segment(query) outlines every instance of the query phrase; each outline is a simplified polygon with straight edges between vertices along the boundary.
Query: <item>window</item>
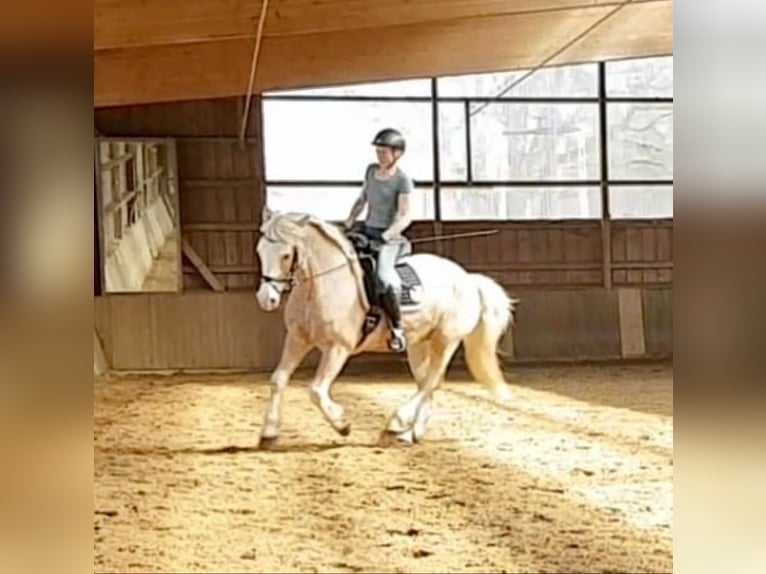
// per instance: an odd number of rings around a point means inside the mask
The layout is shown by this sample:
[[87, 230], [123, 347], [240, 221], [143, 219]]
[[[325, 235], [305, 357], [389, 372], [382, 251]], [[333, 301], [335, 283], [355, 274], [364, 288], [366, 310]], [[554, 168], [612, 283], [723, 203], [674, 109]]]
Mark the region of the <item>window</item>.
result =
[[267, 181], [362, 181], [366, 166], [376, 159], [371, 142], [376, 132], [384, 127], [393, 126], [401, 130], [407, 139], [408, 149], [401, 163], [404, 170], [417, 181], [431, 181], [433, 177], [432, 129], [430, 104], [412, 102], [298, 101], [266, 99], [263, 103], [265, 150], [265, 168]]
[[455, 181], [468, 182], [466, 133], [465, 105], [461, 103], [439, 103], [439, 136], [440, 176], [442, 181]]
[[658, 186], [654, 185], [648, 186], [628, 186], [610, 185], [609, 191], [610, 197], [610, 214], [613, 219], [656, 219], [673, 217], [673, 186]]
[[652, 179], [669, 180], [673, 178], [673, 104], [639, 103], [616, 103], [608, 105], [609, 161], [609, 179], [624, 179], [645, 180]]
[[[269, 185], [267, 189], [267, 205], [272, 209], [282, 211], [298, 211], [311, 214], [332, 221], [342, 221], [346, 219], [353, 204], [360, 192], [361, 186], [283, 186]], [[410, 204], [414, 220], [433, 220], [434, 214], [433, 187], [416, 186], [411, 195]], [[361, 218], [367, 213], [364, 209]]]
[[[543, 68], [528, 76], [525, 70], [437, 78], [438, 139], [433, 137], [432, 79], [426, 78], [267, 93], [263, 100], [267, 191], [269, 205], [278, 209], [304, 210], [335, 221], [345, 218], [360, 189], [365, 167], [376, 159], [370, 141], [376, 131], [389, 125], [401, 129], [408, 139], [408, 149], [401, 164], [417, 183], [412, 202], [416, 220], [435, 217], [433, 185], [441, 185], [439, 213], [444, 220], [497, 219], [515, 220], [596, 219], [602, 218], [601, 186], [608, 187], [611, 215], [617, 219], [673, 217], [673, 57], [669, 56]], [[606, 181], [602, 181], [602, 149], [606, 149]], [[435, 182], [433, 161], [439, 161], [439, 182]], [[602, 78], [606, 86], [606, 99], [602, 99], [599, 90]], [[607, 126], [600, 126], [601, 111], [605, 111]], [[527, 76], [522, 83], [508, 90], [521, 76]]]
[[596, 187], [510, 187], [494, 186], [459, 188], [447, 187], [441, 189], [441, 203], [442, 215], [445, 220], [469, 220], [482, 219], [505, 220], [548, 220], [600, 218], [601, 210], [600, 189]]
[[504, 181], [515, 180], [590, 180], [599, 178], [598, 109], [597, 104], [517, 104], [501, 103], [488, 106], [471, 118], [472, 165], [474, 180]]
[[[507, 93], [503, 93], [503, 97], [597, 97], [597, 64], [580, 65], [553, 67], [538, 70]], [[519, 78], [528, 72], [525, 70], [517, 71], [444, 77], [438, 80], [439, 97], [475, 97], [494, 98]]]
[[658, 57], [616, 61], [605, 63], [607, 97], [665, 97], [669, 98], [673, 96], [673, 57]]

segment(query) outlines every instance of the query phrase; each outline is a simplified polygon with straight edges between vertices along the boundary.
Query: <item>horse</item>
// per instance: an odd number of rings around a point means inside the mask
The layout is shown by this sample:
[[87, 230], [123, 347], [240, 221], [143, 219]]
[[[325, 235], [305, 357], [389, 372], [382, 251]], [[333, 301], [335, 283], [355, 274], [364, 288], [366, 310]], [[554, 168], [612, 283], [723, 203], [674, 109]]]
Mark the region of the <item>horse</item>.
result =
[[[390, 353], [387, 343], [390, 333], [384, 319], [375, 323], [375, 298], [365, 282], [367, 278], [362, 253], [343, 228], [308, 213], [278, 212], [264, 207], [256, 249], [262, 273], [256, 295], [260, 308], [269, 313], [282, 307], [286, 333], [280, 358], [270, 377], [271, 393], [264, 417], [259, 444], [266, 448], [277, 440], [281, 424], [283, 394], [294, 372], [309, 352], [316, 348], [322, 354], [309, 388], [311, 400], [334, 430], [344, 437], [350, 433], [350, 422], [346, 419], [343, 407], [331, 397], [331, 387], [349, 359], [364, 352]], [[506, 403], [511, 397], [510, 388], [504, 378], [498, 359], [500, 338], [513, 322], [516, 302], [496, 281], [486, 275], [469, 272], [455, 261], [427, 252], [414, 253], [409, 249], [398, 259], [397, 266], [410, 299], [402, 308], [402, 321], [408, 343], [406, 352], [409, 368], [417, 384], [417, 391], [391, 414], [383, 433], [407, 444], [422, 441], [431, 412], [432, 397], [460, 344], [464, 345], [466, 363], [473, 378], [485, 386], [493, 399]]]

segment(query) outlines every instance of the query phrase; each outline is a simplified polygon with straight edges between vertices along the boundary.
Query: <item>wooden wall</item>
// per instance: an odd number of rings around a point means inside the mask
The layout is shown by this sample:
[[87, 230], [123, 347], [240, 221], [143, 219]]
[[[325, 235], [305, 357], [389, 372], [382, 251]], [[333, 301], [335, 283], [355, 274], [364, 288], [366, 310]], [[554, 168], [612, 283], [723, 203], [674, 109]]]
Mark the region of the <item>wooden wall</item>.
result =
[[[182, 295], [157, 294], [112, 295], [95, 298], [96, 327], [111, 367], [118, 369], [236, 368], [271, 369], [277, 362], [283, 334], [281, 315], [261, 312], [254, 298], [258, 272], [254, 248], [264, 194], [260, 107], [254, 99], [246, 145], [242, 148], [237, 140], [243, 104], [241, 98], [95, 110], [96, 128], [106, 136], [172, 136], [177, 138], [182, 234], [225, 291], [217, 294], [185, 257]], [[672, 356], [672, 312], [673, 220], [650, 221], [611, 221], [605, 251], [601, 221], [519, 222], [485, 221], [431, 223], [415, 222], [409, 233], [411, 239], [497, 228], [498, 234], [452, 241], [417, 243], [414, 251], [433, 251], [450, 257], [474, 271], [487, 273], [501, 282], [520, 302], [516, 326], [504, 343], [504, 351], [514, 361], [609, 359]], [[611, 279], [612, 288], [606, 288], [606, 277]], [[604, 262], [606, 249], [612, 256]]]

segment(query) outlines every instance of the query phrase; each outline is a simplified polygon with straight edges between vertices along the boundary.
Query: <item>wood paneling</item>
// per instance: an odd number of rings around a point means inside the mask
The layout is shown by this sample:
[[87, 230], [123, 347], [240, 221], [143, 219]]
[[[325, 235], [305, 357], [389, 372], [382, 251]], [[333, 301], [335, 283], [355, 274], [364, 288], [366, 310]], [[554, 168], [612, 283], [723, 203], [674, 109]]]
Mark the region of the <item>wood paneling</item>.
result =
[[668, 285], [672, 282], [673, 258], [673, 224], [672, 220], [662, 220], [660, 221], [616, 221], [611, 223], [613, 281], [615, 286], [636, 285]]
[[281, 348], [282, 339], [281, 314], [268, 315], [260, 310], [253, 295], [244, 293], [219, 294], [199, 292], [180, 295], [115, 295], [104, 298], [104, 304], [96, 309], [97, 321], [101, 313], [111, 314], [111, 333], [113, 342], [111, 358], [113, 368], [130, 370], [139, 369], [266, 368], [272, 365]]
[[515, 355], [517, 359], [551, 359], [555, 358], [588, 359], [619, 358], [621, 354], [618, 300], [616, 291], [596, 290], [568, 291], [552, 291], [526, 290], [515, 294], [521, 300], [517, 314], [517, 324], [514, 330]]
[[[262, 312], [251, 293], [227, 293], [198, 292], [182, 294], [112, 295], [96, 298], [95, 321], [108, 360], [114, 369], [135, 370], [240, 368], [270, 370], [276, 367], [284, 335], [281, 312], [270, 314]], [[601, 289], [568, 291], [533, 289], [514, 293], [521, 299], [511, 337], [504, 338], [503, 347], [510, 364], [528, 361], [602, 359], [618, 359], [622, 357], [620, 315], [618, 292]], [[647, 356], [672, 356], [672, 289], [643, 289], [642, 302]], [[399, 363], [403, 360], [399, 355], [365, 354], [352, 360], [357, 364], [367, 361]], [[317, 353], [311, 353], [302, 366], [316, 366]]]
[[[453, 240], [442, 240], [442, 254], [455, 260], [470, 270], [486, 273], [507, 286], [567, 287], [576, 286], [597, 286], [602, 284], [601, 247], [601, 231], [599, 222], [531, 222], [474, 221], [470, 222], [443, 222], [441, 235], [448, 235], [498, 229], [498, 234]], [[432, 224], [417, 221], [408, 235], [413, 239], [433, 236]], [[414, 243], [413, 248], [414, 252], [436, 251], [435, 243]]]
[[[264, 37], [313, 34], [380, 27], [431, 23], [437, 21], [515, 14], [616, 5], [618, 0], [470, 0], [390, 0], [383, 2], [364, 0], [292, 0], [288, 2], [272, 2], [267, 11]], [[94, 0], [94, 50], [166, 44], [175, 44], [218, 40], [223, 38], [254, 37], [262, 6], [262, 0], [145, 0], [141, 2], [126, 2], [122, 0]]]
[[[294, 36], [266, 37], [262, 43], [254, 89], [255, 93], [270, 90], [337, 84], [495, 71], [533, 67], [610, 11], [610, 7], [596, 6], [586, 8], [451, 20], [421, 25], [399, 25]], [[238, 96], [247, 92], [254, 39], [225, 37], [217, 41], [95, 51], [94, 57], [94, 107], [124, 104]], [[672, 1], [631, 3], [591, 33], [549, 63], [562, 64], [673, 53]], [[386, 38], [386, 58], [380, 58], [380, 38]]]
[[[243, 108], [243, 98], [190, 101], [180, 101], [169, 103], [159, 103], [98, 109], [94, 112], [99, 130], [106, 134], [115, 133], [125, 136], [152, 136], [214, 138], [238, 136]], [[249, 117], [248, 136], [256, 138], [260, 137], [259, 120], [255, 105]]]

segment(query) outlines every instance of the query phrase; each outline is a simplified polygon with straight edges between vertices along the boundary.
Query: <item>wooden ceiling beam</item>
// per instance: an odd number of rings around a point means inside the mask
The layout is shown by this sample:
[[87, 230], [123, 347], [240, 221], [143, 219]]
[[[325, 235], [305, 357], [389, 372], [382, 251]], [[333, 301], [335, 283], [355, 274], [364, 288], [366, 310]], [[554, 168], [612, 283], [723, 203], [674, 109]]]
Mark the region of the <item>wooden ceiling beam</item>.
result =
[[[269, 4], [264, 37], [313, 34], [416, 24], [479, 17], [520, 14], [618, 5], [620, 0], [388, 0], [275, 0]], [[94, 0], [94, 50], [211, 41], [230, 40], [255, 36], [262, 0], [144, 0], [140, 2], [120, 0]], [[633, 0], [640, 3], [654, 0]]]
[[[393, 26], [374, 31], [361, 30], [264, 39], [255, 84], [256, 93], [270, 90], [443, 75], [485, 72], [532, 67], [610, 10], [604, 7], [505, 16], [475, 18], [427, 25]], [[96, 107], [180, 100], [235, 96], [244, 94], [247, 88], [253, 41], [248, 38], [216, 42], [102, 51], [94, 54], [94, 103]], [[672, 53], [673, 39], [672, 1], [665, 0], [629, 5], [554, 61], [551, 65]], [[382, 50], [380, 40], [386, 37], [386, 49]]]

